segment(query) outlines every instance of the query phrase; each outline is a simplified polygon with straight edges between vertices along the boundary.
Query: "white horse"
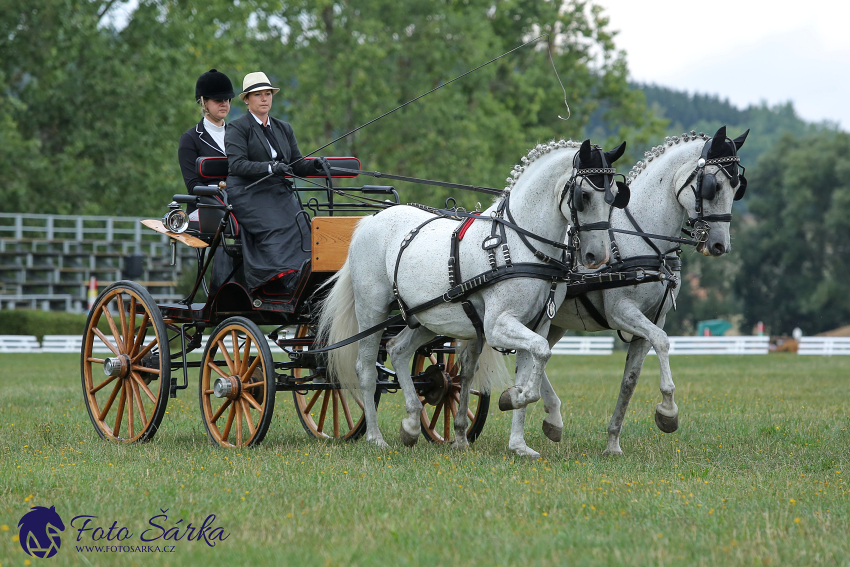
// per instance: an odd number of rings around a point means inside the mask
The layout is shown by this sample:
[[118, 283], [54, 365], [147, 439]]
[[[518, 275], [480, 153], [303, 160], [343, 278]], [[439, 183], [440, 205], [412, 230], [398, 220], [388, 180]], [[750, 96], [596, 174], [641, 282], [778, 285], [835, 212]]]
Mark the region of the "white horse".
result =
[[[711, 138], [694, 132], [667, 139], [665, 143], [646, 153], [646, 161], [638, 162], [630, 173], [631, 201], [625, 210], [612, 209], [611, 228], [677, 238], [685, 218], [698, 234], [697, 251], [709, 256], [720, 256], [731, 251], [729, 227], [733, 200], [742, 198], [746, 187], [746, 179], [738, 172], [737, 151], [744, 143], [750, 130], [734, 140], [727, 139], [725, 125]], [[550, 345], [557, 343], [567, 330], [599, 331], [608, 328], [624, 331], [635, 335], [630, 344], [618, 400], [608, 427], [609, 440], [604, 454], [622, 455], [619, 439], [625, 414], [650, 346], [655, 348], [660, 364], [662, 402], [656, 405], [655, 421], [661, 430], [670, 434], [678, 428], [678, 408], [674, 400], [675, 387], [669, 363], [669, 340], [663, 328], [667, 311], [674, 305], [680, 285], [666, 293], [663, 281], [586, 293], [591, 308], [577, 297], [568, 298], [561, 306], [551, 324], [548, 337]], [[666, 257], [665, 264], [679, 284], [680, 263], [672, 251], [678, 246], [672, 241], [614, 232], [617, 249], [613, 262], [632, 259], [633, 265], [653, 267], [651, 257]], [[541, 386], [544, 408], [548, 414], [543, 423], [543, 432], [553, 441], [560, 441], [563, 429], [559, 400], [545, 374]], [[514, 411], [509, 448], [517, 454], [536, 458], [540, 455], [526, 445], [524, 437], [525, 409]], [[639, 227], [628, 218], [628, 210]], [[700, 172], [700, 160], [705, 160]]]
[[[623, 154], [625, 143], [609, 153], [592, 149], [588, 140], [581, 145], [563, 140], [534, 148], [513, 171], [503, 195], [468, 228], [459, 246], [460, 281], [452, 281], [449, 264], [452, 235], [460, 223], [411, 206], [396, 206], [360, 221], [354, 233], [345, 265], [335, 277], [321, 312], [318, 335], [331, 345], [385, 321], [397, 299], [407, 311], [445, 294], [455, 284], [492, 270], [494, 263], [542, 263], [538, 258], [558, 259], [562, 251], [557, 244], [564, 241], [572, 213], [581, 225], [607, 221], [611, 194], [566, 192], [567, 183], [575, 177], [576, 169], [588, 169], [586, 180], [600, 184], [603, 178], [598, 169], [612, 163]], [[564, 285], [552, 288], [549, 281], [527, 277], [509, 278], [469, 294], [466, 299], [481, 319], [478, 333], [465, 306], [449, 301], [407, 317], [409, 326], [386, 346], [405, 398], [407, 417], [402, 420], [400, 436], [408, 447], [418, 439], [422, 406], [410, 376], [409, 363], [416, 350], [439, 334], [463, 340], [476, 339], [482, 329], [488, 343], [494, 347], [517, 350], [525, 372], [519, 373], [511, 401], [519, 408], [540, 398], [539, 388], [550, 349], [546, 336], [549, 318], [541, 315], [546, 308], [555, 309], [564, 297]], [[381, 334], [377, 332], [350, 345], [329, 351], [328, 373], [344, 387], [362, 393], [368, 441], [382, 447], [387, 446], [377, 424], [374, 397], [377, 375], [375, 365]], [[460, 358], [462, 387], [455, 425], [457, 447], [466, 447], [467, 403], [472, 378], [479, 359], [478, 349], [467, 349]], [[590, 268], [607, 262], [609, 241], [605, 231], [586, 232], [581, 240], [579, 258]], [[490, 231], [499, 215], [544, 240], [537, 240], [508, 227], [500, 240], [500, 230]], [[481, 366], [505, 368], [498, 355], [487, 347]], [[494, 255], [481, 248], [497, 241]], [[540, 320], [537, 330], [526, 327]], [[616, 196], [616, 184], [610, 190]], [[576, 197], [582, 202], [573, 206]]]

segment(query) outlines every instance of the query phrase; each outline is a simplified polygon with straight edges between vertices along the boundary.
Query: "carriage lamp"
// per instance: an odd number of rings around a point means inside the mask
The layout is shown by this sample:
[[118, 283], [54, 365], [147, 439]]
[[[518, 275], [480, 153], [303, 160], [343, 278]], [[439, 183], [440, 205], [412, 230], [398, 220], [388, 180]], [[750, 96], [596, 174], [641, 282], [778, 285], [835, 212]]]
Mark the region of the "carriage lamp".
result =
[[165, 228], [170, 232], [179, 234], [184, 232], [189, 227], [189, 216], [176, 201], [172, 201], [169, 206], [169, 210], [163, 217], [162, 222]]

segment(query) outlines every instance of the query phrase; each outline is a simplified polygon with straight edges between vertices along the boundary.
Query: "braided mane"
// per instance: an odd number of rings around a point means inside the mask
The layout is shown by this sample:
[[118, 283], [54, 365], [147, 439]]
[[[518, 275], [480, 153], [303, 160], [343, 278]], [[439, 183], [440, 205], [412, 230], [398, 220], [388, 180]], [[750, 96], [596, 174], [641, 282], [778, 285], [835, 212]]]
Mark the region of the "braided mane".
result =
[[521, 158], [522, 163], [514, 166], [510, 173], [510, 177], [506, 178], [506, 186], [501, 198], [509, 194], [523, 172], [536, 160], [546, 154], [554, 150], [565, 148], [580, 148], [581, 144], [575, 141], [562, 139], [558, 141], [551, 141], [547, 144], [539, 144], [528, 152], [527, 155]]
[[650, 162], [659, 157], [665, 152], [667, 147], [671, 147], [677, 144], [690, 142], [701, 141], [703, 142], [711, 138], [705, 134], [693, 130], [688, 133], [683, 133], [681, 139], [679, 136], [665, 137], [665, 143], [654, 147], [644, 153], [645, 161], [639, 161], [633, 166], [626, 179], [626, 184], [631, 184], [648, 166]]

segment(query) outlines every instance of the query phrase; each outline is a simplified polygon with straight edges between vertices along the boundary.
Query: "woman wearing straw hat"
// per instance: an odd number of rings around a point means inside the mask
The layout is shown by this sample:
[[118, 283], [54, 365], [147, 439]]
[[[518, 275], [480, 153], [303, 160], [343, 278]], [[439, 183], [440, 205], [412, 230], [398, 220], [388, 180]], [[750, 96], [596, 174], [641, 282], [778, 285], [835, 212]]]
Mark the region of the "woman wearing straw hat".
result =
[[313, 159], [303, 159], [290, 124], [270, 116], [273, 97], [280, 89], [273, 87], [266, 75], [260, 71], [247, 74], [243, 81], [243, 92], [238, 95], [247, 106], [248, 113], [228, 124], [225, 137], [225, 145], [229, 166], [227, 192], [230, 203], [243, 231], [243, 253], [245, 278], [248, 289], [272, 295], [291, 292], [298, 279], [298, 273], [309, 257], [309, 243], [310, 226], [297, 215], [302, 208], [288, 175], [307, 176], [319, 173]]

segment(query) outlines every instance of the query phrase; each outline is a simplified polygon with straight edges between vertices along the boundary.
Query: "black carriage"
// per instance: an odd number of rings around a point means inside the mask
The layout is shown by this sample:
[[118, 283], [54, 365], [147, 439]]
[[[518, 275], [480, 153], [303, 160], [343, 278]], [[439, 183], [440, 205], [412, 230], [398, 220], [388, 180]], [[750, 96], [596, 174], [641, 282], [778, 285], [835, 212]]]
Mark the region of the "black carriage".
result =
[[[119, 281], [106, 288], [97, 298], [87, 320], [81, 355], [81, 378], [87, 410], [99, 436], [119, 442], [148, 441], [157, 433], [170, 398], [189, 386], [190, 370], [199, 372], [199, 402], [206, 431], [213, 442], [223, 446], [254, 446], [261, 442], [269, 429], [277, 391], [291, 392], [303, 429], [314, 437], [355, 440], [366, 432], [361, 403], [325, 375], [325, 356], [310, 353], [316, 347], [315, 320], [321, 285], [340, 269], [346, 258], [349, 241], [359, 215], [382, 208], [381, 198], [398, 204], [398, 195], [392, 187], [369, 186], [334, 188], [334, 180], [352, 179], [361, 166], [357, 158], [327, 158], [330, 168], [315, 188], [298, 187], [308, 198], [303, 215], [309, 228], [310, 260], [304, 264], [294, 291], [280, 296], [250, 291], [240, 282], [241, 243], [238, 224], [222, 192], [227, 165], [226, 158], [199, 158], [198, 173], [212, 184], [194, 188], [194, 195], [176, 195], [164, 220], [145, 220], [142, 224], [170, 237], [172, 246], [184, 245], [197, 250], [197, 274], [191, 294], [178, 303], [157, 304], [145, 288], [132, 281]], [[460, 390], [452, 338], [440, 337], [418, 350], [412, 363], [412, 378], [423, 402], [422, 429], [429, 441], [444, 442], [450, 438]], [[394, 372], [386, 366], [385, 344], [404, 327], [393, 325], [384, 331], [377, 363], [378, 375], [376, 398], [400, 388]], [[468, 438], [472, 442], [483, 429], [489, 406], [489, 394], [473, 391], [470, 406]], [[209, 289], [207, 279], [213, 257], [222, 250], [236, 268], [216, 289]], [[189, 222], [180, 204], [194, 205], [198, 213], [197, 222]], [[192, 302], [202, 287], [208, 293], [205, 303]], [[189, 353], [202, 353], [199, 361]], [[334, 199], [341, 193], [349, 199]]]

